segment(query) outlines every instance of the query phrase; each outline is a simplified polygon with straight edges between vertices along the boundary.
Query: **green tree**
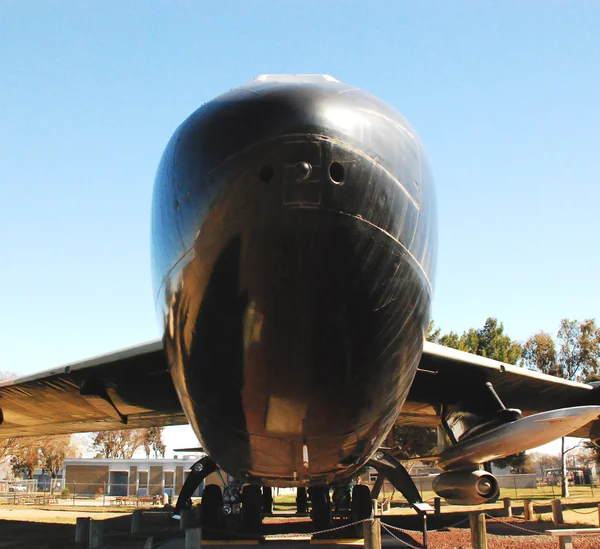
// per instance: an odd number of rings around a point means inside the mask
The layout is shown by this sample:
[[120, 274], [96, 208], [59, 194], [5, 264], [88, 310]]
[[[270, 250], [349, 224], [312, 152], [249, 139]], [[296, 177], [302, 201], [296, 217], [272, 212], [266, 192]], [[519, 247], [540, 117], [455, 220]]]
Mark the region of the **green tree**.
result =
[[562, 377], [561, 370], [557, 361], [557, 357], [555, 343], [552, 337], [547, 332], [540, 331], [529, 338], [523, 348], [522, 358], [523, 364], [531, 368], [547, 374]]
[[432, 342], [437, 343], [440, 336], [441, 329], [440, 328], [436, 328], [435, 325], [434, 320], [430, 320], [427, 333], [426, 340]]
[[525, 452], [521, 452], [510, 456], [493, 461], [494, 465], [502, 469], [509, 469], [514, 474], [522, 474], [535, 472], [535, 464], [531, 457]]
[[522, 364], [536, 370], [565, 379], [583, 381], [596, 377], [600, 374], [600, 329], [596, 325], [595, 319], [588, 319], [581, 322], [563, 318], [555, 341], [548, 333], [539, 332], [530, 337], [523, 348]]
[[521, 357], [522, 349], [521, 345], [505, 334], [503, 324], [495, 318], [490, 317], [486, 321], [483, 327], [477, 330], [472, 328], [463, 334], [460, 339], [460, 350], [468, 352], [492, 359], [510, 364], [516, 364]]
[[427, 339], [438, 344], [510, 364], [516, 364], [521, 357], [522, 349], [521, 345], [504, 333], [504, 325], [495, 318], [491, 317], [485, 321], [484, 326], [478, 329], [472, 328], [460, 335], [451, 331], [446, 334], [442, 334], [440, 329], [436, 328], [432, 320], [429, 325]]
[[393, 428], [391, 434], [391, 442], [396, 449], [394, 453], [397, 458], [401, 460], [405, 460], [430, 454], [437, 447], [437, 436], [436, 429], [402, 425], [398, 425]]
[[[594, 319], [588, 319], [581, 322], [564, 318], [561, 322], [556, 341], [548, 334], [544, 332], [539, 332], [530, 337], [524, 347], [522, 365], [565, 379], [583, 381], [595, 378], [599, 374], [600, 356], [600, 331]], [[565, 439], [563, 436], [561, 453], [562, 457], [562, 497], [569, 496], [566, 470], [566, 453], [570, 451], [565, 449]]]

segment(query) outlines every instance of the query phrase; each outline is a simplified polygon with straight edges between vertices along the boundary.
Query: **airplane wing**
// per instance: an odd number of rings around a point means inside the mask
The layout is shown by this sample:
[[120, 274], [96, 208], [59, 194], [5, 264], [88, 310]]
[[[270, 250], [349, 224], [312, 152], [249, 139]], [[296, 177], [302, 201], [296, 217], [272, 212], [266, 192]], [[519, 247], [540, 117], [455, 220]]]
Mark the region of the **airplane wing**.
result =
[[[479, 356], [432, 343], [426, 342], [418, 371], [405, 404], [397, 421], [398, 424], [422, 427], [435, 427], [442, 422], [435, 409], [443, 405], [453, 405], [461, 401], [467, 401], [484, 392], [486, 382], [490, 382], [506, 407], [520, 409], [525, 416], [549, 410], [600, 403], [600, 387], [570, 381], [523, 368], [506, 364]], [[600, 420], [589, 423], [570, 435], [595, 439], [591, 430], [600, 433]]]
[[162, 341], [158, 340], [80, 362], [71, 364], [29, 376], [0, 383], [0, 438], [70, 433], [181, 424], [187, 423], [175, 391], [164, 354]]

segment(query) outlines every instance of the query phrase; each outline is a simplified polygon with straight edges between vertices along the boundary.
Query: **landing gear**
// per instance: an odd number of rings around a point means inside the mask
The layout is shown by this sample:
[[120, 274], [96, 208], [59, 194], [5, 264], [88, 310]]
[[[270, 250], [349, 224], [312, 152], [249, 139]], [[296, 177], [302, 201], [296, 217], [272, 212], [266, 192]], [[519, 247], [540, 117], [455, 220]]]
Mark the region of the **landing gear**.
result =
[[250, 485], [243, 486], [242, 495], [241, 530], [240, 534], [249, 535], [253, 537], [260, 537], [262, 526], [262, 515], [263, 495], [260, 486]]
[[179, 514], [184, 506], [190, 507], [192, 495], [208, 475], [217, 470], [217, 465], [208, 456], [201, 459], [192, 466], [191, 471], [182, 488], [178, 497], [175, 509], [175, 514]]
[[263, 515], [268, 514], [273, 514], [273, 503], [272, 488], [265, 486], [262, 489], [262, 507]]
[[305, 487], [297, 487], [296, 504], [296, 510], [298, 514], [305, 514], [307, 511], [307, 502], [308, 500], [307, 495], [307, 491]]
[[333, 496], [334, 512], [337, 514], [346, 514], [350, 508], [351, 504], [351, 491], [349, 485], [344, 485], [342, 486], [338, 486], [334, 489]]
[[216, 485], [209, 485], [205, 487], [202, 498], [200, 521], [204, 537], [208, 539], [213, 539], [224, 529], [223, 514], [223, 498], [221, 488]]
[[318, 486], [309, 488], [309, 495], [311, 503], [311, 516], [314, 526], [317, 530], [326, 530], [332, 528], [332, 512], [328, 486]]
[[[353, 487], [352, 494], [352, 499], [350, 512], [351, 522], [353, 523], [365, 520], [371, 518], [373, 514], [373, 508], [371, 490], [365, 485], [357, 485]], [[363, 526], [362, 523], [354, 526], [354, 533], [357, 538], [362, 538], [363, 534]]]

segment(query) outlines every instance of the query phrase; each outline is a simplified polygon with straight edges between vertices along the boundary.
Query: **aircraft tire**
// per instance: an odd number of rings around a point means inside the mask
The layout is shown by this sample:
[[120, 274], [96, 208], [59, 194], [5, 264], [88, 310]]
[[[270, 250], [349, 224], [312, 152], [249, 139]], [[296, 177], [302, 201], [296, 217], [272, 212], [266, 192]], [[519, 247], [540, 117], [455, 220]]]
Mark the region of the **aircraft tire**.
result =
[[217, 485], [212, 484], [205, 487], [202, 497], [200, 521], [203, 533], [203, 537], [207, 537], [207, 539], [215, 539], [215, 535], [224, 528], [223, 521], [223, 498], [221, 488]]
[[273, 514], [273, 501], [272, 488], [267, 486], [262, 486], [262, 508], [263, 514]]
[[332, 511], [329, 493], [329, 487], [325, 486], [318, 486], [309, 488], [309, 493], [311, 504], [311, 517], [314, 526], [318, 531], [330, 529], [332, 526]]
[[245, 485], [242, 490], [241, 503], [242, 501], [241, 533], [250, 535], [253, 537], [260, 537], [262, 526], [262, 510], [263, 498], [260, 486], [252, 485]]
[[[355, 485], [352, 490], [351, 513], [351, 521], [352, 523], [364, 520], [372, 517], [373, 512], [373, 508], [371, 492], [368, 486], [364, 485]], [[363, 538], [363, 523], [354, 526], [354, 535], [358, 538]]]
[[305, 487], [297, 487], [296, 506], [296, 512], [299, 514], [305, 514], [307, 511], [307, 503], [308, 499], [307, 495], [307, 491]]

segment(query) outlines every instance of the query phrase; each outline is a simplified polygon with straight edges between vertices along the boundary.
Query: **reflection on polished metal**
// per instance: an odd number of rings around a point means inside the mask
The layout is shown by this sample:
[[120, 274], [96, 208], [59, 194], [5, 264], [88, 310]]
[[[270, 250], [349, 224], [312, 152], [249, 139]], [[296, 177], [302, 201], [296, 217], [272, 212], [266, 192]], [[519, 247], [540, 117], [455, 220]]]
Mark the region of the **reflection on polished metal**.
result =
[[172, 377], [185, 414], [209, 455], [233, 477], [270, 485], [319, 485], [350, 477], [367, 461], [392, 425], [412, 383], [422, 351], [430, 310], [436, 246], [436, 218], [432, 177], [425, 151], [414, 131], [399, 113], [376, 97], [324, 75], [262, 76], [203, 105], [178, 128], [165, 150], [156, 177], [153, 204], [153, 273], [156, 302]]

